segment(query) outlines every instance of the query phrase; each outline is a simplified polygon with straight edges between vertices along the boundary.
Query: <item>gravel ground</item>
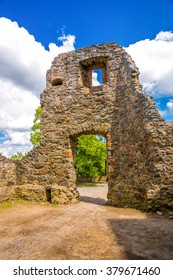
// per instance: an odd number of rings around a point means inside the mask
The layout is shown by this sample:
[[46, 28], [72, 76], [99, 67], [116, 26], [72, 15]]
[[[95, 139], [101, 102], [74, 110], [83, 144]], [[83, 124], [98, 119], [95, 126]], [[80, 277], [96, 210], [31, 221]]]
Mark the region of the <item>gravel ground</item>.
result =
[[32, 203], [25, 202], [16, 204], [5, 209], [0, 208], [0, 260], [21, 259], [38, 259], [42, 260], [59, 259], [71, 260], [80, 259], [115, 259], [173, 259], [173, 221], [167, 217], [143, 213], [137, 210], [111, 207], [106, 205], [107, 186], [105, 184], [99, 185], [95, 187], [88, 185], [79, 188], [81, 202], [76, 204], [61, 206], [54, 206], [48, 203], [44, 204]]

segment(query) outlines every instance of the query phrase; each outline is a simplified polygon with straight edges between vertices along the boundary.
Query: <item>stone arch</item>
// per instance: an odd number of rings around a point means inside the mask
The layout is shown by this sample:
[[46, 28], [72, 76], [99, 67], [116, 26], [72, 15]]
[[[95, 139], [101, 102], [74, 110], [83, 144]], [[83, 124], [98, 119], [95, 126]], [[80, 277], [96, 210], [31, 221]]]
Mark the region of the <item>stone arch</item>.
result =
[[68, 127], [68, 133], [70, 137], [77, 137], [83, 134], [100, 134], [104, 136], [109, 135], [111, 131], [111, 127], [109, 123], [99, 123], [92, 121], [87, 121], [83, 123], [82, 122], [81, 126]]

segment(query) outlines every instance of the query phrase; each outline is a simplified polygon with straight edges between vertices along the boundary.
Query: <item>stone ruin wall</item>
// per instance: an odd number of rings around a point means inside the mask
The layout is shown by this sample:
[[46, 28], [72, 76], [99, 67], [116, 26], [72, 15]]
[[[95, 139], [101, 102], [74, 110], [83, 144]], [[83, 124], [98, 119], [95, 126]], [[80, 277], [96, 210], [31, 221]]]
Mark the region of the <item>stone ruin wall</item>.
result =
[[8, 186], [9, 187], [13, 185], [15, 185], [16, 181], [16, 165], [14, 161], [1, 155], [0, 156], [0, 187]]
[[[99, 134], [105, 136], [107, 140], [108, 160], [108, 203], [116, 206], [137, 208], [147, 210], [154, 209], [173, 209], [173, 123], [166, 123], [159, 115], [152, 97], [143, 92], [138, 80], [138, 70], [131, 58], [118, 44], [111, 43], [102, 45], [94, 46], [60, 55], [54, 59], [51, 69], [47, 73], [47, 81], [46, 88], [41, 96], [42, 115], [41, 126], [41, 141], [40, 146], [34, 149], [20, 161], [3, 159], [0, 163], [3, 168], [1, 179], [1, 189], [12, 190], [12, 197], [41, 201], [50, 201], [54, 203], [67, 203], [78, 200], [78, 193], [76, 187], [76, 175], [73, 162], [76, 150], [77, 137], [83, 134]], [[101, 68], [103, 75], [103, 85], [95, 87], [91, 83], [91, 70]]]

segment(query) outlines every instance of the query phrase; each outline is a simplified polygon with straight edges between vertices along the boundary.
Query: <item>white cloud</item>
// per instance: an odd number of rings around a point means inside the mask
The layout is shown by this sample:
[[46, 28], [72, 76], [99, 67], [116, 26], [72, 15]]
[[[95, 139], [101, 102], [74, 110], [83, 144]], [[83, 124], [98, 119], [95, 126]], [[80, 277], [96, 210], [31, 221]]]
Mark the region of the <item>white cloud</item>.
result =
[[62, 53], [66, 52], [70, 50], [74, 50], [75, 36], [71, 35], [66, 35], [68, 36], [62, 35], [64, 36], [61, 36], [57, 39], [63, 43], [63, 45], [59, 46], [55, 45], [57, 44], [51, 43], [49, 45], [49, 49], [50, 55], [52, 59], [60, 53]]
[[35, 109], [39, 104], [39, 100], [36, 95], [35, 95], [30, 91], [26, 89], [19, 87], [9, 80], [0, 78], [0, 101], [1, 99], [0, 106], [0, 129], [4, 129], [5, 130], [9, 129], [20, 130], [29, 130], [32, 125]]
[[30, 138], [30, 132], [28, 131], [23, 132], [19, 131], [6, 130], [5, 133], [5, 139], [3, 143], [1, 144], [0, 145], [0, 150], [2, 154], [6, 156], [10, 156], [17, 153], [19, 151], [21, 151], [23, 153], [30, 150], [32, 147], [32, 146], [29, 140]]
[[173, 33], [170, 31], [163, 31], [159, 32], [156, 36], [155, 40], [157, 41], [161, 40], [159, 41], [173, 41]]
[[36, 41], [34, 37], [24, 28], [19, 26], [17, 22], [12, 22], [10, 19], [4, 18], [0, 18], [0, 130], [6, 130], [6, 135], [10, 140], [7, 141], [0, 144], [0, 151], [5, 155], [11, 155], [18, 147], [18, 150], [27, 151], [31, 147], [28, 136], [30, 133], [29, 129], [32, 125], [35, 110], [39, 104], [39, 96], [45, 86], [45, 82], [46, 72], [50, 67], [52, 60], [60, 53], [74, 50], [75, 36], [69, 35], [60, 37], [61, 45], [59, 46], [53, 43], [48, 44], [49, 50], [46, 50], [42, 44]]
[[[173, 99], [170, 99], [166, 104], [164, 109], [159, 109], [159, 110], [160, 115], [164, 118], [170, 121], [172, 120], [173, 112]], [[159, 108], [160, 108], [161, 104], [162, 105], [160, 101], [158, 102], [156, 102], [156, 103], [158, 107]]]
[[173, 99], [171, 99], [167, 104], [167, 108], [171, 111], [173, 111]]
[[28, 132], [20, 132], [9, 131], [5, 132], [8, 133], [5, 135], [11, 139], [9, 140], [4, 141], [4, 145], [9, 145], [7, 144], [14, 145], [23, 145], [21, 144], [25, 145], [25, 143], [29, 140], [30, 136], [30, 133]]
[[101, 84], [98, 79], [98, 73], [93, 71], [92, 72], [92, 86], [97, 86], [101, 85]]
[[162, 31], [156, 35], [155, 39], [151, 40], [147, 39], [143, 40], [129, 46], [126, 50], [132, 57], [140, 71], [140, 80], [144, 87], [144, 89], [155, 97], [168, 96], [173, 95], [173, 81], [172, 77], [173, 69], [173, 33], [170, 31]]

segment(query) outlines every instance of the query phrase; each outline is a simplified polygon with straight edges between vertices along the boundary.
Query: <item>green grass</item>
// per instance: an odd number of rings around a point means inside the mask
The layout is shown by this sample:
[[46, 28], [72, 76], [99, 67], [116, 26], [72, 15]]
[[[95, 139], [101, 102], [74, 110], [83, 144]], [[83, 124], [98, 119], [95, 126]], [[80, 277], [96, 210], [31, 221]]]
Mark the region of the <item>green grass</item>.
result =
[[[5, 209], [9, 209], [18, 205], [24, 205], [28, 207], [33, 207], [34, 205], [38, 205], [42, 207], [50, 207], [57, 208], [61, 206], [62, 207], [63, 205], [50, 203], [48, 202], [39, 202], [23, 200], [10, 200], [12, 201], [8, 200], [10, 201], [6, 201], [2, 203], [0, 203], [0, 211]], [[63, 204], [65, 205], [67, 204]]]
[[12, 207], [18, 204], [22, 204], [25, 202], [22, 200], [16, 200], [14, 201], [6, 201], [0, 204], [0, 210], [3, 209], [11, 208]]
[[2, 203], [0, 203], [0, 210], [5, 209], [6, 209], [17, 206], [18, 205], [26, 205], [32, 207], [34, 205], [47, 206], [51, 205], [49, 206], [53, 205], [47, 202], [40, 202], [30, 201], [19, 199], [15, 200], [12, 200], [6, 201]]
[[108, 183], [106, 182], [79, 182], [81, 183], [77, 183], [77, 187], [83, 187], [87, 188], [85, 187], [92, 188], [96, 187], [100, 186], [98, 187], [103, 187]]

